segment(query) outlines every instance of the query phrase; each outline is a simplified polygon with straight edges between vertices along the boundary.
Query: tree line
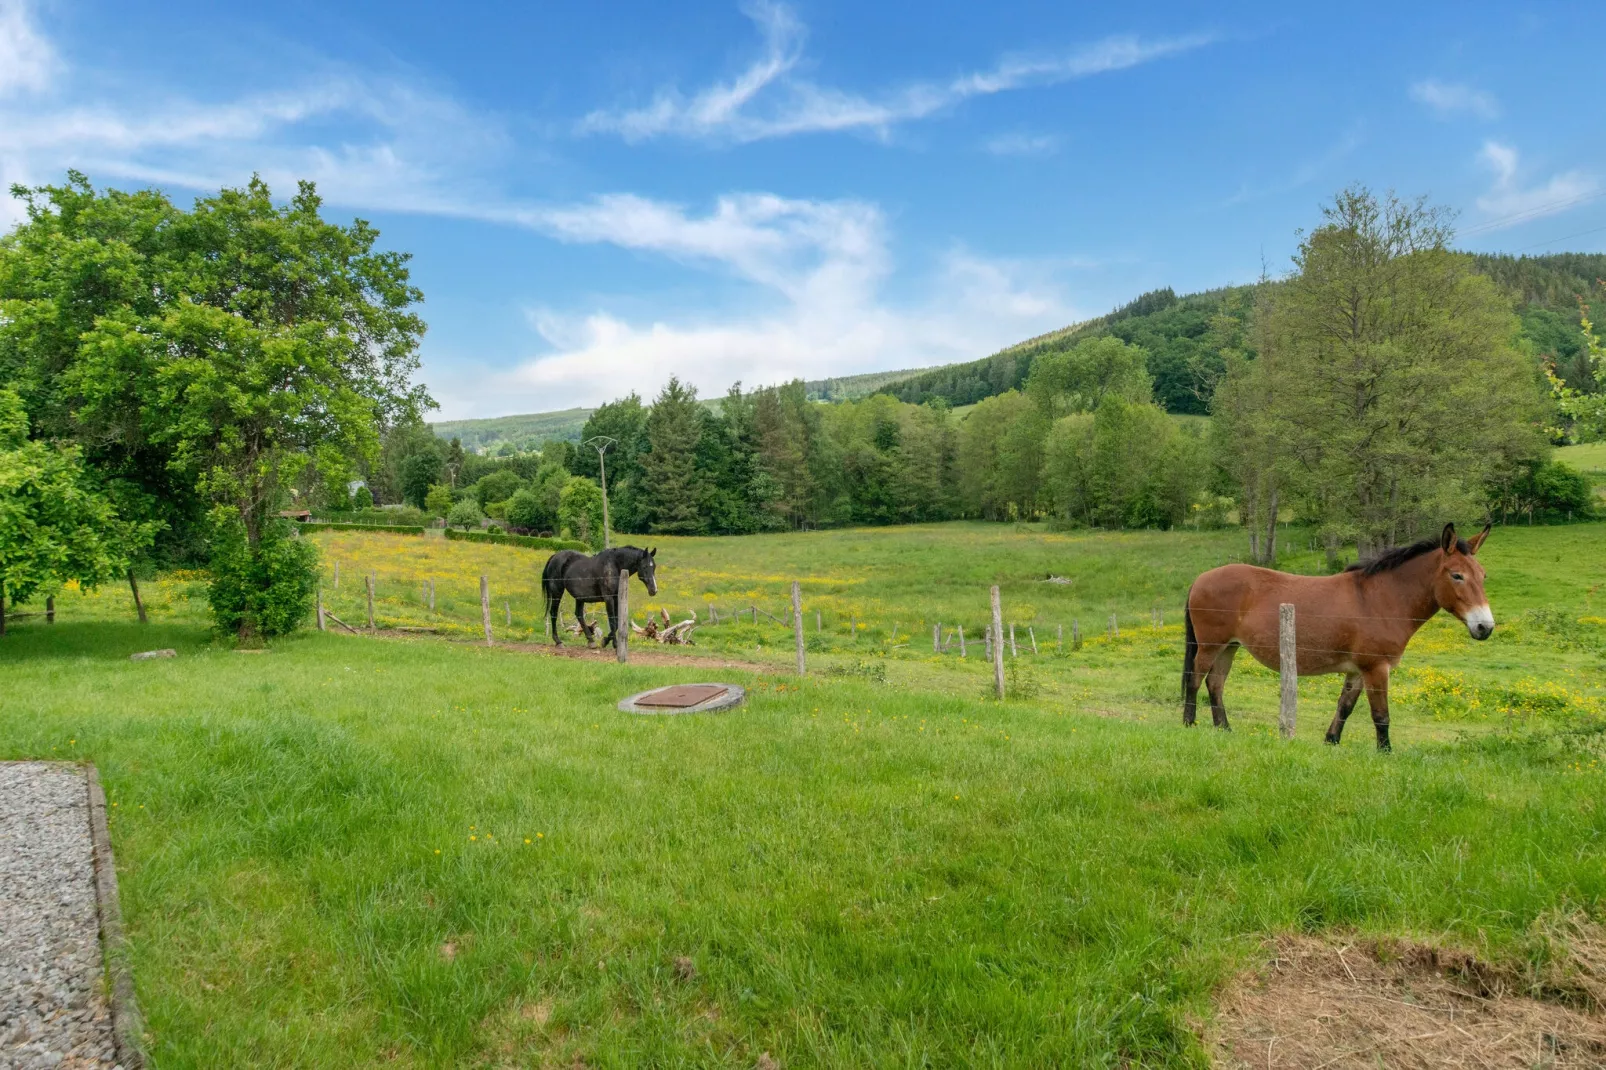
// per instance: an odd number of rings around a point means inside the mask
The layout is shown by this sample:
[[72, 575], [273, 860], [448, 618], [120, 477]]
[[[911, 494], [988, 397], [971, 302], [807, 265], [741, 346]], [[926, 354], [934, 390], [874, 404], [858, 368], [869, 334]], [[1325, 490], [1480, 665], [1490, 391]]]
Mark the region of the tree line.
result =
[[[1167, 290], [1146, 295], [1073, 340], [1056, 335], [1029, 344], [1005, 368], [1016, 384], [955, 411], [940, 394], [915, 403], [887, 394], [831, 403], [812, 402], [802, 381], [745, 392], [738, 383], [713, 407], [675, 378], [648, 404], [634, 394], [600, 407], [586, 423], [581, 439], [610, 441], [605, 457], [612, 525], [624, 533], [723, 534], [973, 517], [1111, 528], [1243, 524], [1253, 560], [1275, 561], [1278, 519], [1313, 525], [1334, 556], [1348, 543], [1364, 554], [1407, 539], [1450, 516], [1587, 517], [1593, 504], [1588, 479], [1548, 459], [1550, 442], [1606, 433], [1591, 415], [1600, 363], [1586, 311], [1578, 312], [1572, 374], [1532, 341], [1521, 315], [1566, 323], [1534, 303], [1567, 267], [1506, 258], [1480, 261], [1450, 249], [1451, 231], [1441, 210], [1353, 189], [1339, 195], [1300, 246], [1287, 277], [1180, 301]], [[512, 489], [544, 499], [542, 513], [507, 502], [501, 515], [514, 525], [565, 527], [549, 473], [601, 482], [597, 452], [554, 441], [536, 459], [481, 463], [531, 467], [517, 479], [455, 490], [494, 510], [499, 493]]]

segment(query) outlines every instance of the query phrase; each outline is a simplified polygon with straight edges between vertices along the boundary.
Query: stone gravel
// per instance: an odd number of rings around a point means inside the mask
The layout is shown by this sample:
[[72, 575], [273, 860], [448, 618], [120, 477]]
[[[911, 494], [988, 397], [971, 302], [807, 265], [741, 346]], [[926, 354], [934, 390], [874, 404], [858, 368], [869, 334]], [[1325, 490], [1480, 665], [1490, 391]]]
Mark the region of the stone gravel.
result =
[[25, 1070], [36, 1068], [117, 1068], [112, 1020], [104, 986], [86, 778], [76, 767], [40, 762], [0, 762], [0, 1066]]

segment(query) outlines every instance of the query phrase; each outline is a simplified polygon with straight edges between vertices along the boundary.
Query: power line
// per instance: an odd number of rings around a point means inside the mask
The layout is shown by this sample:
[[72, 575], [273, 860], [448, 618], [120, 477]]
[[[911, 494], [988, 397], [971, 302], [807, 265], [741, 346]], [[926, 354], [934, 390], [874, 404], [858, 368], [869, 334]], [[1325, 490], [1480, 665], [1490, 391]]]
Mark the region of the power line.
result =
[[1592, 201], [1606, 194], [1606, 187], [1580, 196], [1534, 206], [1508, 216], [1487, 221], [1459, 232], [1459, 236], [1464, 237], [1487, 232], [1534, 219]]
[[1517, 252], [1523, 252], [1533, 249], [1551, 245], [1578, 237], [1606, 231], [1606, 224], [1586, 230], [1548, 240], [1515, 250]]

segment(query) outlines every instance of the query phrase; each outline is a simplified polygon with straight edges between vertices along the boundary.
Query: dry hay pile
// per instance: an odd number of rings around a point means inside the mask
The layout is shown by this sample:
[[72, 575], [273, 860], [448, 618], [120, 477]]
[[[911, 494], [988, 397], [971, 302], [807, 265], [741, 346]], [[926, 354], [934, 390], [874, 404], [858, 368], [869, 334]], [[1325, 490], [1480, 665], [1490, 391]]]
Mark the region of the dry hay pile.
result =
[[1606, 1068], [1606, 931], [1573, 921], [1566, 926], [1564, 957], [1541, 978], [1525, 977], [1481, 963], [1470, 954], [1398, 940], [1360, 941], [1345, 945], [1302, 936], [1279, 937], [1267, 967], [1238, 981], [1225, 995], [1216, 1025], [1215, 1050], [1218, 1066], [1308, 1070], [1353, 1070], [1357, 1068], [1566, 1068]]

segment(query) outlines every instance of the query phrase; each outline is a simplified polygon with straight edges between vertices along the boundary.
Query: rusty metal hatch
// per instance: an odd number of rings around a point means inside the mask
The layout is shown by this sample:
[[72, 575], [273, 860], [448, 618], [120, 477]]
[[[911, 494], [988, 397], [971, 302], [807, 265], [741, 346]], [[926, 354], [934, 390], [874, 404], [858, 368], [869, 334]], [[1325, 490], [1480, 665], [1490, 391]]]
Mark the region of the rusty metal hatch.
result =
[[725, 694], [730, 688], [716, 685], [676, 685], [655, 691], [636, 699], [635, 704], [642, 707], [665, 708], [688, 708], [702, 704]]

